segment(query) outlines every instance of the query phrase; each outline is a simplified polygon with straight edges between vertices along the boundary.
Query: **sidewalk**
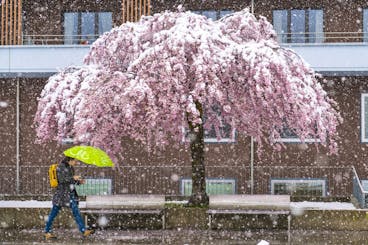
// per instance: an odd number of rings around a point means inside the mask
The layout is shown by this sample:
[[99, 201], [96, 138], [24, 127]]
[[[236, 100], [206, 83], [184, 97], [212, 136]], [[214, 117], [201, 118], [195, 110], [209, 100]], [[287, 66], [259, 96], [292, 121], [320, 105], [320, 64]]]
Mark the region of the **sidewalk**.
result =
[[[285, 224], [292, 230], [348, 230], [353, 231], [368, 230], [367, 210], [363, 209], [356, 209], [351, 203], [343, 202], [290, 202], [291, 223], [286, 224], [283, 219], [279, 219], [271, 214], [253, 217], [250, 215], [234, 213], [230, 215], [215, 215], [220, 219], [214, 220], [225, 230], [235, 230], [252, 228], [257, 229], [263, 227], [266, 229], [274, 227], [271, 223], [277, 221], [278, 226], [275, 227], [282, 230]], [[42, 229], [44, 226], [51, 208], [51, 201], [33, 201], [0, 201], [0, 229]], [[193, 228], [205, 230], [209, 221], [209, 217], [205, 209], [181, 208], [169, 207], [165, 209], [165, 223], [168, 230], [174, 230], [178, 228], [190, 229]], [[162, 220], [153, 217], [149, 226], [142, 222], [148, 219], [143, 217], [127, 216], [118, 216], [104, 216], [100, 217], [96, 220], [99, 226], [111, 229], [149, 229], [154, 230], [162, 226]], [[53, 228], [70, 229], [75, 228], [75, 222], [71, 214], [69, 209], [64, 209], [58, 217]], [[251, 202], [243, 204], [246, 208], [253, 207], [257, 204]], [[256, 218], [261, 223], [256, 226], [252, 219]], [[81, 209], [85, 208], [86, 202], [80, 202]], [[193, 219], [190, 217], [201, 218], [201, 219]]]
[[[352, 203], [344, 202], [309, 202], [305, 201], [303, 202], [290, 202], [290, 207], [293, 211], [293, 209], [303, 209], [324, 210], [354, 210], [356, 209]], [[51, 201], [37, 201], [33, 200], [25, 201], [6, 201], [2, 200], [4, 201], [0, 201], [0, 208], [51, 208], [52, 206]], [[82, 200], [79, 204], [79, 208], [86, 208], [86, 202]]]
[[61, 244], [127, 244], [131, 245], [135, 244], [156, 245], [162, 244], [177, 245], [185, 245], [208, 244], [216, 245], [233, 244], [256, 244], [262, 240], [266, 240], [274, 244], [287, 244], [288, 234], [284, 231], [268, 232], [226, 231], [180, 230], [151, 230], [147, 231], [141, 230], [98, 230], [90, 237], [83, 239], [77, 229], [56, 229], [55, 233], [58, 237], [56, 240], [44, 241], [42, 230], [36, 229], [23, 230], [19, 231], [13, 230], [4, 230], [0, 229], [0, 244]]
[[287, 232], [283, 231], [221, 231], [177, 230], [152, 230], [148, 231], [136, 230], [132, 231], [126, 230], [97, 230], [95, 234], [91, 237], [86, 239], [81, 239], [77, 229], [58, 229], [54, 232], [60, 237], [56, 240], [50, 241], [44, 241], [42, 230], [36, 229], [22, 230], [18, 231], [14, 230], [6, 230], [0, 229], [0, 244], [17, 244], [21, 245], [26, 244], [64, 244], [68, 245], [81, 244], [87, 244], [136, 245], [157, 245], [161, 244], [174, 245], [244, 245], [255, 245], [263, 240], [268, 242], [273, 245], [281, 245], [291, 244], [295, 245], [318, 244], [365, 244], [368, 239], [368, 231], [329, 231], [307, 230], [297, 230], [291, 232], [289, 242]]

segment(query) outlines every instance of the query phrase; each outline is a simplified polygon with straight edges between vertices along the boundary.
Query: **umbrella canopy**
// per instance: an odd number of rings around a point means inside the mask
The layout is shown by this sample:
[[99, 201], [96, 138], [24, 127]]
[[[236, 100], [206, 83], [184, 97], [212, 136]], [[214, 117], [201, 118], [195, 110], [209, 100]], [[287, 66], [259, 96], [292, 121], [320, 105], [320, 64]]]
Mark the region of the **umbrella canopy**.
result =
[[94, 165], [98, 167], [112, 167], [115, 165], [114, 164], [108, 155], [102, 150], [96, 147], [88, 146], [74, 146], [64, 151], [64, 155], [70, 157], [74, 158], [84, 163]]

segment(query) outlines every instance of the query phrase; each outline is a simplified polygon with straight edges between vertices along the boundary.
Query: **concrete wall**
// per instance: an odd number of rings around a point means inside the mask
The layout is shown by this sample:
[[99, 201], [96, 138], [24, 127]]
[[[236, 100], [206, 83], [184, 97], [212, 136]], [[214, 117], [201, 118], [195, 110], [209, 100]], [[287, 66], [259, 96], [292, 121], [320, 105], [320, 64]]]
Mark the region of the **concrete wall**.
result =
[[[293, 215], [291, 221], [291, 230], [310, 230], [351, 231], [364, 231], [368, 230], [368, 212], [365, 210], [304, 210], [303, 213]], [[287, 219], [287, 215], [282, 215], [278, 216], [272, 215], [241, 215], [237, 214], [225, 215], [217, 214], [212, 221], [212, 229], [225, 230], [273, 229], [284, 230], [288, 230]], [[47, 208], [0, 208], [0, 228], [11, 229], [28, 229], [32, 228], [39, 229], [43, 229], [50, 210]], [[106, 215], [107, 223], [99, 221], [99, 216], [89, 216], [88, 224], [96, 228], [146, 229], [161, 229], [162, 225], [162, 220], [160, 215]], [[166, 229], [208, 229], [209, 220], [205, 208], [192, 208], [173, 207], [165, 209]], [[55, 228], [75, 228], [77, 227], [71, 213], [70, 209], [64, 208], [53, 224]], [[107, 224], [102, 227], [97, 224]]]

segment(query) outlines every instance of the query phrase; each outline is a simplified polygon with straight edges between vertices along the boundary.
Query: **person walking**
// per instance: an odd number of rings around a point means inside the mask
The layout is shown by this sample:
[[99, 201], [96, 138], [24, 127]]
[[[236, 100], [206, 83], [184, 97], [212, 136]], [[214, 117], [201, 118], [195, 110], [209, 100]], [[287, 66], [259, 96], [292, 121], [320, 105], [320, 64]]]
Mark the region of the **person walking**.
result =
[[52, 225], [54, 220], [58, 214], [62, 207], [71, 207], [72, 213], [80, 231], [84, 237], [86, 237], [94, 233], [94, 230], [88, 229], [86, 228], [78, 206], [79, 198], [76, 190], [74, 185], [84, 184], [85, 181], [79, 176], [75, 175], [74, 170], [74, 166], [78, 165], [79, 161], [73, 158], [65, 157], [62, 161], [58, 166], [56, 172], [57, 173], [58, 185], [56, 188], [55, 194], [53, 195], [52, 204], [53, 205], [47, 220], [45, 230], [45, 235], [44, 235], [46, 239], [55, 239], [56, 237], [52, 232]]

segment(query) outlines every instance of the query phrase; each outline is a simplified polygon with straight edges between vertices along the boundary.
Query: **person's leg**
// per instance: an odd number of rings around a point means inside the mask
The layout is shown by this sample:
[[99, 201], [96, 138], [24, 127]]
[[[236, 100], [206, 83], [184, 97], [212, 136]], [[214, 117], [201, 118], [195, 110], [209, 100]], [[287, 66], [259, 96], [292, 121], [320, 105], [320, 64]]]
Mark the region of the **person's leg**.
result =
[[53, 222], [59, 212], [61, 208], [61, 207], [54, 205], [53, 206], [49, 215], [48, 218], [45, 229], [45, 233], [50, 233], [51, 231]]
[[74, 218], [78, 226], [80, 232], [83, 233], [84, 233], [86, 229], [85, 226], [84, 222], [79, 210], [78, 205], [76, 201], [71, 194], [70, 203], [70, 207], [71, 207]]

